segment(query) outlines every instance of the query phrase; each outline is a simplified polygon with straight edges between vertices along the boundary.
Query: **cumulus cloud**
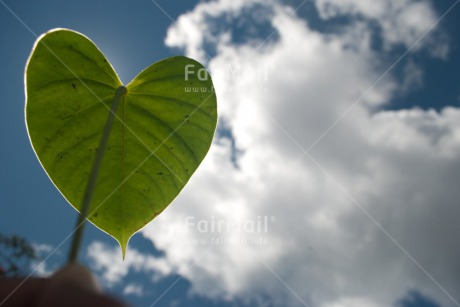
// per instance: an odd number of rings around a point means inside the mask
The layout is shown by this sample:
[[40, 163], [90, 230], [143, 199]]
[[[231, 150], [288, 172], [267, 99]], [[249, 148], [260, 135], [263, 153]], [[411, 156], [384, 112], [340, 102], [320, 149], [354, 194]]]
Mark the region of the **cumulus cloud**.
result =
[[36, 253], [41, 254], [39, 255], [49, 253], [54, 250], [54, 246], [48, 244], [38, 243], [33, 243], [32, 245]]
[[35, 276], [43, 277], [47, 277], [53, 274], [53, 272], [57, 269], [55, 268], [49, 268], [46, 262], [40, 261], [35, 261], [31, 263], [30, 268], [31, 269]]
[[[317, 0], [317, 5], [321, 18], [328, 19], [347, 16], [364, 18], [369, 21], [376, 23], [381, 31], [381, 36], [385, 49], [389, 50], [395, 45], [399, 44], [403, 45], [407, 48], [414, 47], [415, 51], [423, 47], [429, 47], [431, 54], [436, 57], [445, 58], [448, 52], [448, 46], [446, 38], [442, 31], [434, 31], [426, 37], [425, 36], [437, 23], [438, 17], [429, 1], [411, 0], [388, 0], [384, 1], [360, 0]], [[434, 33], [439, 34], [435, 40]], [[420, 40], [421, 36], [425, 39]]]
[[414, 63], [414, 61], [408, 61], [406, 65], [404, 66], [402, 82], [400, 89], [403, 94], [408, 93], [414, 90], [421, 88], [423, 85], [423, 81], [424, 75], [423, 70]]
[[[188, 279], [194, 293], [220, 299], [233, 299], [277, 306], [391, 306], [413, 290], [432, 298], [446, 306], [455, 306], [460, 299], [460, 252], [458, 248], [459, 216], [460, 146], [460, 110], [451, 106], [440, 111], [416, 109], [387, 111], [383, 108], [396, 95], [421, 85], [422, 73], [412, 64], [406, 68], [407, 84], [400, 84], [391, 72], [384, 78], [379, 78], [390, 64], [381, 59], [381, 53], [401, 44], [408, 48], [434, 24], [438, 16], [427, 1], [348, 1], [316, 0], [316, 6], [324, 23], [338, 16], [356, 16], [377, 22], [383, 31], [384, 51], [372, 47], [373, 30], [362, 23], [353, 23], [341, 31], [324, 33], [313, 29], [290, 8], [277, 2], [219, 0], [199, 3], [194, 10], [180, 16], [177, 23], [168, 30], [166, 41], [167, 46], [184, 48], [188, 56], [206, 61], [213, 77], [219, 104], [219, 115], [235, 139], [217, 138], [203, 164], [174, 203], [141, 232], [166, 254], [163, 259], [151, 258], [130, 249], [123, 265], [118, 254], [112, 259], [100, 243], [93, 243], [88, 253], [107, 282], [117, 282], [129, 269], [158, 271], [164, 275], [174, 271]], [[268, 12], [265, 20], [277, 38], [264, 43], [265, 36], [236, 42], [230, 25], [247, 10]], [[444, 38], [429, 35], [411, 51], [429, 50], [434, 57], [445, 56], [432, 44], [439, 43], [446, 50]], [[216, 53], [209, 58], [203, 50], [211, 43]], [[235, 146], [239, 149], [238, 167], [233, 163]]]
[[50, 263], [45, 260], [41, 260], [44, 258], [50, 253], [54, 251], [54, 253], [58, 255], [62, 253], [59, 249], [55, 250], [55, 247], [51, 245], [42, 243], [31, 243], [38, 258], [30, 263], [30, 270], [37, 276], [43, 277], [47, 277], [51, 275], [57, 269], [55, 265], [50, 267]]
[[[87, 257], [91, 266], [98, 274], [102, 283], [106, 286], [111, 287], [119, 283], [123, 278], [127, 276], [130, 271], [148, 273], [152, 274], [152, 281], [156, 281], [164, 276], [171, 274], [172, 267], [167, 261], [167, 259], [157, 258], [150, 255], [145, 255], [134, 249], [129, 249], [129, 253], [123, 262], [121, 255], [121, 251], [119, 247], [111, 247], [101, 242], [95, 241], [90, 244], [87, 250]], [[131, 292], [128, 294], [138, 294], [142, 289], [135, 285], [130, 284], [125, 287], [124, 291]]]
[[129, 283], [131, 284], [128, 284], [124, 287], [123, 292], [124, 295], [132, 295], [140, 297], [144, 295], [144, 290], [142, 285], [133, 283]]
[[[250, 13], [249, 19], [264, 20], [261, 14], [271, 16], [272, 7], [269, 5], [274, 2], [270, 0], [236, 0], [234, 1], [211, 1], [204, 4], [198, 4], [192, 12], [179, 16], [174, 26], [168, 29], [165, 44], [170, 47], [183, 48], [189, 56], [205, 63], [210, 57], [209, 53], [203, 49], [203, 45], [208, 44], [215, 45], [229, 41], [233, 31], [227, 27], [220, 22], [220, 18], [224, 15], [227, 21], [240, 22], [246, 21], [241, 16], [242, 12]], [[250, 30], [254, 30], [253, 26]]]

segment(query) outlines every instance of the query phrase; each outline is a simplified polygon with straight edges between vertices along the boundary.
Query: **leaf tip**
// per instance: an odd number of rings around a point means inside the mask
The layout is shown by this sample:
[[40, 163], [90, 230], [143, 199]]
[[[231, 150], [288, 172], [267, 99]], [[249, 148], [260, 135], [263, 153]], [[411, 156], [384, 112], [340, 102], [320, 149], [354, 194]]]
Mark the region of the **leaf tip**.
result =
[[120, 246], [122, 254], [122, 260], [124, 261], [125, 259], [127, 248], [129, 240], [129, 238], [126, 242], [126, 240], [121, 240], [117, 239], [118, 242]]
[[122, 258], [123, 262], [125, 260], [126, 252], [126, 245], [121, 245], [122, 253]]

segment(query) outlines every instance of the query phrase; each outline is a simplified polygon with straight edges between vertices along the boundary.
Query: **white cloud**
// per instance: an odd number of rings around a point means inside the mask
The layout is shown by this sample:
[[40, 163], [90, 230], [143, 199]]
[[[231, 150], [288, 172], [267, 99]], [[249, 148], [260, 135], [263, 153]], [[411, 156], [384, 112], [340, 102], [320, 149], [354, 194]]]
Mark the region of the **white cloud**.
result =
[[54, 273], [54, 270], [55, 272], [56, 268], [49, 268], [46, 262], [40, 261], [33, 261], [30, 265], [30, 269], [31, 269], [35, 276], [43, 277], [47, 277]]
[[[374, 22], [377, 22], [382, 31], [382, 37], [384, 45], [388, 50], [396, 44], [401, 44], [408, 48], [414, 44], [429, 30], [436, 24], [437, 19], [437, 15], [432, 7], [431, 2], [423, 0], [387, 0], [383, 1], [361, 0], [317, 0], [317, 6], [321, 17], [325, 19], [348, 16], [352, 18], [358, 16]], [[442, 32], [437, 31], [437, 40], [431, 34], [413, 48], [417, 50], [423, 47], [428, 47], [433, 55], [438, 57], [445, 58], [448, 52], [448, 47], [445, 36]], [[440, 34], [443, 39], [440, 39]]]
[[[301, 306], [301, 300], [312, 306], [389, 306], [414, 289], [434, 298], [445, 306], [454, 306], [453, 302], [366, 214], [372, 216], [455, 300], [460, 301], [459, 256], [457, 235], [459, 231], [458, 215], [460, 150], [460, 109], [447, 107], [440, 112], [415, 109], [396, 111], [379, 110], [405, 87], [390, 75], [372, 88], [386, 65], [379, 60], [379, 53], [369, 46], [370, 30], [358, 23], [334, 34], [325, 34], [311, 29], [305, 21], [291, 15], [292, 10], [274, 2], [265, 3], [273, 14], [270, 23], [278, 34], [278, 40], [259, 49], [252, 41], [235, 44], [228, 28], [222, 27], [221, 32], [206, 32], [216, 20], [225, 22], [253, 6], [256, 1], [223, 1], [200, 2], [195, 10], [181, 16], [178, 25], [169, 29], [166, 43], [170, 46], [184, 47], [189, 56], [204, 59], [203, 44], [213, 42], [217, 53], [207, 62], [214, 78], [219, 104], [219, 114], [231, 127], [237, 146], [243, 152], [236, 169], [231, 161], [231, 145], [228, 139], [217, 139], [202, 165], [183, 192], [168, 209], [141, 231], [144, 236], [154, 241], [158, 248], [165, 251], [165, 273], [172, 269], [189, 280], [195, 293], [215, 298], [249, 300], [281, 306]], [[438, 18], [427, 1], [347, 1], [317, 0], [323, 19], [341, 14], [360, 14], [382, 24], [388, 49], [399, 43], [408, 47]], [[262, 222], [266, 216], [268, 230], [245, 231], [231, 226], [231, 231], [210, 229], [212, 223], [239, 225]], [[418, 48], [432, 48], [433, 37], [429, 36]], [[303, 155], [303, 151], [314, 144], [314, 148], [309, 152], [318, 164]], [[320, 138], [343, 114], [347, 115], [317, 143]], [[107, 277], [118, 276], [126, 273], [111, 272]], [[409, 88], [421, 80], [416, 78], [410, 82]], [[417, 74], [417, 68], [412, 66], [412, 73]]]
[[[252, 8], [258, 4], [264, 4], [265, 6], [273, 2], [270, 0], [225, 0], [221, 1], [210, 1], [206, 3], [199, 3], [192, 12], [181, 15], [177, 20], [174, 27], [169, 28], [165, 40], [165, 44], [170, 47], [177, 47], [185, 49], [188, 55], [200, 61], [205, 62], [209, 59], [209, 55], [201, 48], [204, 44], [209, 42], [214, 44], [227, 41], [231, 31], [221, 33], [217, 36], [213, 35], [216, 31], [214, 27], [216, 24], [212, 22], [224, 15], [229, 19], [236, 18], [246, 8]], [[252, 18], [258, 18], [257, 13]], [[210, 20], [210, 23], [205, 22]]]
[[123, 292], [124, 295], [131, 295], [138, 296], [140, 297], [144, 295], [144, 290], [142, 285], [130, 283], [131, 284], [128, 284], [124, 287]]
[[[51, 268], [49, 266], [49, 262], [40, 259], [44, 258], [55, 249], [52, 245], [41, 243], [31, 243], [38, 259], [31, 262], [30, 267], [31, 271], [33, 272], [35, 276], [46, 277], [50, 276], [57, 269], [55, 266]], [[54, 251], [55, 254], [58, 255], [62, 252], [58, 249], [58, 250]]]
[[172, 272], [172, 268], [167, 259], [159, 258], [149, 255], [145, 255], [134, 249], [130, 248], [125, 260], [123, 262], [121, 255], [121, 251], [119, 247], [111, 247], [101, 242], [93, 241], [88, 248], [87, 253], [91, 267], [100, 274], [99, 275], [103, 284], [110, 287], [118, 283], [132, 270], [135, 272], [143, 272], [152, 274], [152, 280], [156, 281]]
[[408, 61], [403, 70], [403, 74], [402, 83], [400, 87], [400, 90], [402, 94], [408, 93], [415, 90], [422, 88], [424, 75], [423, 70], [412, 61]]
[[41, 254], [45, 253], [46, 254], [52, 252], [54, 248], [52, 245], [39, 243], [33, 243], [32, 245], [36, 253]]

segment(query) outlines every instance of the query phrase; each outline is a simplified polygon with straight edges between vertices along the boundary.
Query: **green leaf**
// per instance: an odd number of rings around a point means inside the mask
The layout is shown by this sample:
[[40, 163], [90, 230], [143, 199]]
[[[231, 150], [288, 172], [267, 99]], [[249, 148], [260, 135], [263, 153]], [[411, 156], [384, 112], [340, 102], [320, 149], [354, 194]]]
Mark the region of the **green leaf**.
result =
[[[201, 64], [191, 59], [179, 56], [166, 59], [152, 65], [143, 71], [126, 86], [127, 92], [120, 101], [105, 150], [89, 211], [88, 220], [118, 240], [124, 254], [130, 237], [153, 219], [167, 207], [183, 188], [204, 158], [211, 144], [217, 121], [217, 107], [211, 79]], [[39, 160], [49, 177], [66, 199], [76, 210], [80, 210], [88, 180], [103, 132], [116, 91], [122, 84], [111, 65], [95, 44], [82, 34], [66, 29], [54, 29], [38, 38], [26, 65], [26, 123], [32, 145]]]

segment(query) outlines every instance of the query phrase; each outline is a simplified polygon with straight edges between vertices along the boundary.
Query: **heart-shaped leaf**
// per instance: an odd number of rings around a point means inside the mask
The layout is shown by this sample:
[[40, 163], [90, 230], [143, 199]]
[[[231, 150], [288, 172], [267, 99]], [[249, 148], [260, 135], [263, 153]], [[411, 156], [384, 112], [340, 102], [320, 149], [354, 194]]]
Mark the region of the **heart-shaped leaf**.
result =
[[[211, 144], [217, 121], [217, 106], [211, 78], [200, 63], [185, 57], [172, 57], [151, 65], [126, 86], [127, 92], [123, 96], [117, 109], [103, 157], [90, 206], [88, 218], [92, 223], [118, 240], [124, 254], [130, 237], [164, 210], [182, 190], [205, 156]], [[122, 84], [111, 65], [95, 44], [82, 34], [66, 29], [57, 29], [48, 32], [37, 39], [26, 67], [26, 122], [30, 140], [38, 158], [49, 177], [66, 199], [76, 210], [80, 210], [91, 170], [116, 91]]]

